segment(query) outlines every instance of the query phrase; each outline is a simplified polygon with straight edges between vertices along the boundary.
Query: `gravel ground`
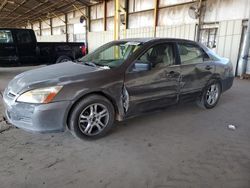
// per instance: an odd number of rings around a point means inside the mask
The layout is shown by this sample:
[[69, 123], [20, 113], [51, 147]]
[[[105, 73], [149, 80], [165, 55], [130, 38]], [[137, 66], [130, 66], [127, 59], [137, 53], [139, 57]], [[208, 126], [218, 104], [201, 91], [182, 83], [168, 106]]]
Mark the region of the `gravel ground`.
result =
[[[1, 188], [16, 187], [22, 188], [27, 187], [55, 187], [66, 188], [83, 187], [94, 188], [103, 187], [126, 188], [153, 187], [158, 188], [173, 187], [180, 188], [184, 187], [199, 188], [223, 187], [228, 188], [250, 188], [250, 182], [250, 94], [250, 81], [236, 79], [233, 88], [223, 95], [217, 107], [211, 110], [201, 110], [193, 104], [180, 105], [166, 109], [165, 111], [135, 118], [119, 123], [108, 136], [96, 141], [83, 141], [76, 139], [68, 132], [52, 134], [39, 134], [29, 133], [19, 129], [12, 128], [0, 134], [0, 176]], [[22, 68], [16, 68], [0, 69], [0, 90], [2, 91], [10, 79], [16, 74], [34, 67], [26, 67]], [[227, 129], [229, 124], [236, 125], [236, 130]], [[0, 111], [3, 112], [3, 106], [0, 100]]]

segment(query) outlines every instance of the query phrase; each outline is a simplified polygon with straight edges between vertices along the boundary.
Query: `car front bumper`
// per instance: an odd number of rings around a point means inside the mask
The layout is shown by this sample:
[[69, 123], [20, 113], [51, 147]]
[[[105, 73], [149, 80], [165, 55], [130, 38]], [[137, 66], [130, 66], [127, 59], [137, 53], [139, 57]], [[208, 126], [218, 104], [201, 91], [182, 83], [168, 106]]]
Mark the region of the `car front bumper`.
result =
[[11, 98], [8, 97], [8, 95], [4, 94], [3, 99], [5, 107], [5, 112], [8, 122], [15, 126], [29, 131], [42, 132], [55, 132], [64, 131], [66, 126], [66, 121], [68, 109], [70, 105], [70, 101], [63, 101], [46, 104], [33, 104], [17, 102]]

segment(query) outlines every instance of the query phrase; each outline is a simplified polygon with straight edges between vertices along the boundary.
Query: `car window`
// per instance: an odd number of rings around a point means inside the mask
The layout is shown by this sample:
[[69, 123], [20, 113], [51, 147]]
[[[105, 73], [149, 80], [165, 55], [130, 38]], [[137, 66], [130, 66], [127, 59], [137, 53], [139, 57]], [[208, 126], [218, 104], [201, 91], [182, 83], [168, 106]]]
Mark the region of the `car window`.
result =
[[86, 64], [87, 63], [92, 63], [98, 66], [107, 66], [111, 68], [118, 67], [139, 48], [140, 48], [141, 44], [140, 42], [129, 42], [121, 41], [119, 42], [113, 43], [109, 43], [99, 48], [93, 52], [84, 57], [79, 60]]
[[203, 59], [209, 59], [209, 57], [199, 46], [192, 44], [178, 44], [179, 54], [180, 54], [181, 64], [188, 64], [201, 63], [205, 60]]
[[173, 44], [169, 43], [165, 43], [163, 44], [159, 44], [154, 46], [149, 49], [141, 56], [135, 61], [133, 69], [133, 72], [136, 72], [147, 69], [150, 70], [152, 69], [164, 67], [172, 65], [175, 63], [175, 59], [174, 52]]
[[12, 34], [10, 30], [0, 30], [0, 42], [1, 44], [8, 43], [13, 43], [13, 39]]
[[30, 32], [27, 30], [21, 30], [16, 32], [18, 33], [16, 34], [17, 38], [18, 44], [27, 44], [32, 43], [32, 38]]
[[126, 52], [126, 50], [127, 52], [129, 47], [128, 45], [126, 49], [126, 46], [122, 44], [123, 45], [118, 44], [116, 45], [115, 45], [103, 51], [99, 54], [99, 59], [104, 60], [114, 60], [125, 59], [127, 55]]

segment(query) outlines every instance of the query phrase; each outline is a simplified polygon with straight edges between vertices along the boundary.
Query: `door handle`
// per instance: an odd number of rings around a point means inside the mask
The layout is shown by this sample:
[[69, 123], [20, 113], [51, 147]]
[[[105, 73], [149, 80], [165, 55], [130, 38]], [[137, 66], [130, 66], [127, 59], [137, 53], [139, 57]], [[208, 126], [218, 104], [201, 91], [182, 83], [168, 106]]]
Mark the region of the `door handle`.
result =
[[204, 68], [207, 70], [211, 70], [213, 68], [209, 65], [208, 65]]

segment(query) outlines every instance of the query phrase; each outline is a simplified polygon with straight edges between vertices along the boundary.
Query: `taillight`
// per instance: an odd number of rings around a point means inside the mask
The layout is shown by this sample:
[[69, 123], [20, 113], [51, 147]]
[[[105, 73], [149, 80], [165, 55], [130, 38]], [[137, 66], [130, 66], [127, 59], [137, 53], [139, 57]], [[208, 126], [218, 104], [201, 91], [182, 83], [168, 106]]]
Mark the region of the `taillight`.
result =
[[83, 56], [87, 55], [86, 54], [86, 48], [84, 44], [82, 47], [81, 45], [81, 51]]

